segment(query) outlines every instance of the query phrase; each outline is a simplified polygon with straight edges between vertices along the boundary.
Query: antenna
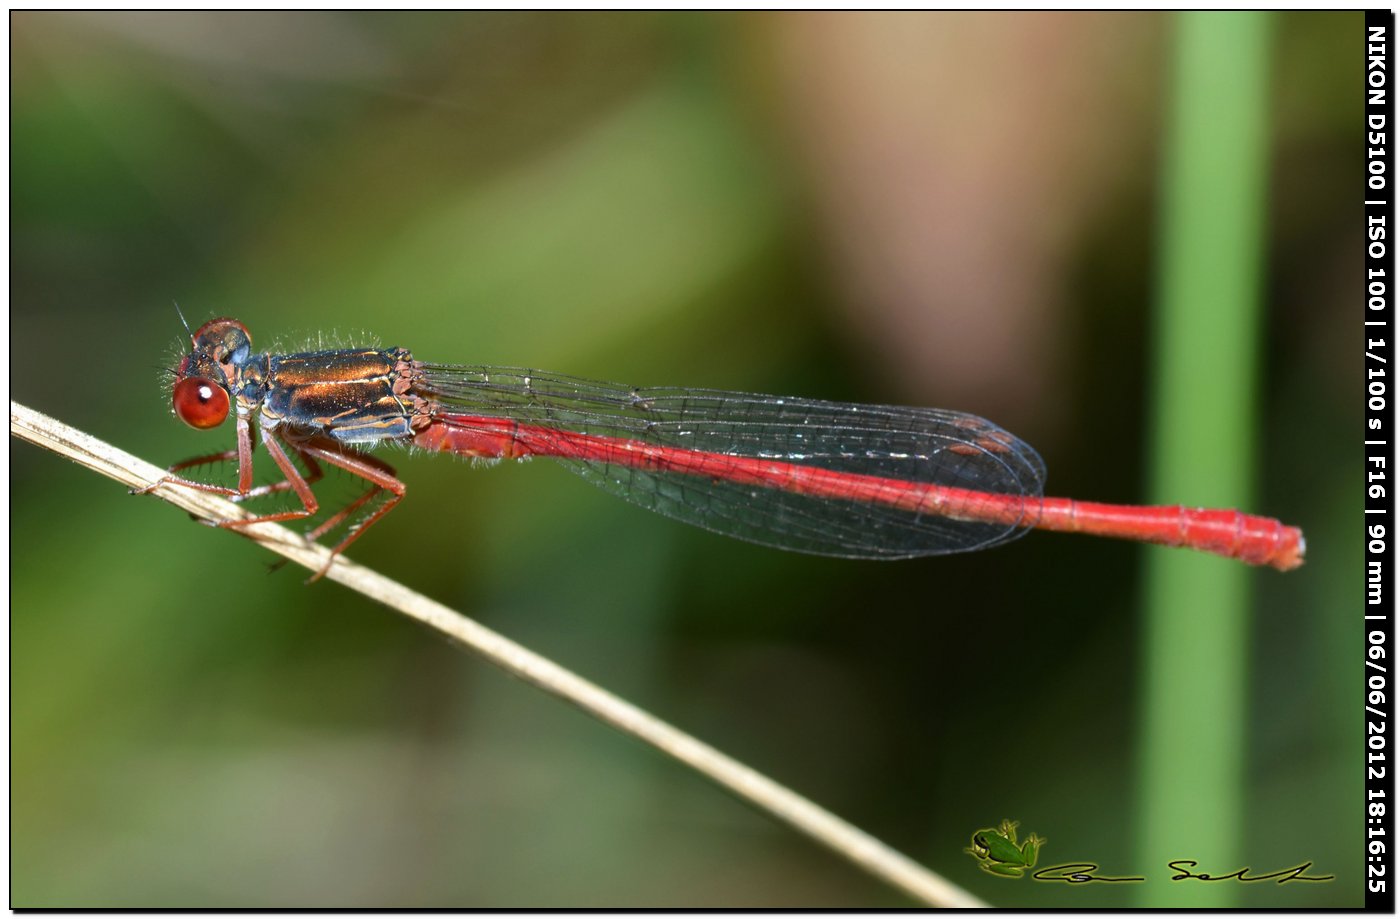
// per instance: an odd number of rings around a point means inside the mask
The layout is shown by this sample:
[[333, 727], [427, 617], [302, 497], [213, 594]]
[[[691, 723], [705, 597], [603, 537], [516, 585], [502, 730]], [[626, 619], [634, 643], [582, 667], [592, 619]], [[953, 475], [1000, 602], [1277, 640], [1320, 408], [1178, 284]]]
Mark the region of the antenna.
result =
[[193, 339], [193, 334], [181, 310], [180, 309], [177, 301], [171, 300], [183, 325], [188, 335]]

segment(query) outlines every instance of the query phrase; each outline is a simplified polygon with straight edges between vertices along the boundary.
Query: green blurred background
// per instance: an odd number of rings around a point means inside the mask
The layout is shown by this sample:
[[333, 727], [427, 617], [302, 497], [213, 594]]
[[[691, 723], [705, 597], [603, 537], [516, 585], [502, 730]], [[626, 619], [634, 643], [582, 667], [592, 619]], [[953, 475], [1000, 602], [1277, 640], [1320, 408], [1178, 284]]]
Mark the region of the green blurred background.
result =
[[[232, 314], [267, 348], [400, 343], [426, 359], [533, 366], [640, 385], [691, 385], [949, 407], [989, 416], [1037, 445], [1051, 469], [1049, 493], [1106, 501], [1147, 501], [1160, 422], [1164, 195], [1177, 86], [1210, 97], [1213, 73], [1180, 80], [1174, 18], [1155, 14], [12, 14], [11, 382], [14, 398], [161, 464], [231, 444], [171, 418], [164, 371], [181, 338], [172, 300], [194, 321]], [[1203, 451], [1171, 476], [1174, 502], [1240, 504], [1305, 528], [1310, 561], [1288, 576], [1170, 550], [1041, 533], [988, 553], [895, 563], [811, 559], [720, 538], [626, 506], [545, 461], [477, 469], [447, 458], [393, 454], [410, 498], [350, 554], [584, 674], [787, 784], [998, 905], [1091, 907], [1170, 904], [1183, 894], [1156, 859], [1157, 788], [1199, 754], [1190, 744], [1148, 741], [1154, 680], [1199, 677], [1191, 652], [1235, 642], [1221, 669], [1239, 704], [1181, 703], [1240, 745], [1219, 822], [1207, 814], [1169, 839], [1180, 858], [1228, 852], [1203, 870], [1274, 870], [1311, 860], [1333, 883], [1212, 887], [1215, 905], [1344, 907], [1361, 905], [1359, 417], [1361, 14], [1293, 14], [1264, 25], [1263, 254], [1245, 263], [1262, 299], [1239, 384], [1230, 357], [1202, 347], [1198, 378], [1253, 390], [1240, 447]], [[903, 898], [681, 769], [359, 596], [270, 567], [266, 553], [24, 444], [11, 452], [11, 906], [900, 906]], [[972, 832], [1009, 816], [1049, 840], [1042, 864], [1087, 860], [1147, 884], [1074, 886], [990, 878], [963, 851]], [[1231, 636], [1172, 606], [1148, 560], [1166, 554], [1176, 587], [1240, 569]], [[1254, 480], [1222, 498], [1213, 464], [1241, 459]], [[1153, 658], [1164, 627], [1180, 651]]]

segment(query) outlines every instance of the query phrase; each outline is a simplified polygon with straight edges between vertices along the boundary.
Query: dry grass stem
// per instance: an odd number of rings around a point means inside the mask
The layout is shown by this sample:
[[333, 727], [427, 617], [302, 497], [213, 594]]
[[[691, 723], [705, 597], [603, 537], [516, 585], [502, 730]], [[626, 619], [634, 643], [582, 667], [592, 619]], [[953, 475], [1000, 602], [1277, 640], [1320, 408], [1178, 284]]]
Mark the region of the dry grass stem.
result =
[[[599, 720], [680, 761], [747, 802], [798, 830], [872, 875], [930, 906], [967, 908], [987, 905], [962, 889], [792, 791], [592, 683], [458, 613], [341, 556], [325, 576], [433, 628], [511, 674], [573, 704]], [[11, 402], [11, 434], [50, 450], [132, 488], [148, 487], [164, 474], [164, 470], [19, 404]], [[328, 549], [308, 543], [297, 533], [273, 523], [234, 531], [315, 572], [327, 562]], [[217, 496], [174, 485], [163, 485], [151, 493], [199, 517], [212, 521], [247, 516], [241, 508]]]

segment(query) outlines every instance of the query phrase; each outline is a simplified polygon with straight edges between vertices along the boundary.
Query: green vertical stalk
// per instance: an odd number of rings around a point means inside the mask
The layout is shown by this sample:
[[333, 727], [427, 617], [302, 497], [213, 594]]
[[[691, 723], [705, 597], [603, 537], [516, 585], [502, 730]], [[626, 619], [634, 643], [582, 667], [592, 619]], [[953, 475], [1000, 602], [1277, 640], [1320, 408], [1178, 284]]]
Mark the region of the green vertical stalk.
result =
[[[1259, 302], [1267, 169], [1267, 57], [1270, 20], [1266, 13], [1180, 13], [1169, 85], [1172, 98], [1163, 176], [1162, 261], [1153, 339], [1155, 364], [1151, 491], [1154, 502], [1228, 506], [1248, 505], [1251, 499]], [[1169, 859], [1195, 858], [1203, 871], [1224, 875], [1243, 866], [1241, 837], [1244, 802], [1249, 585], [1252, 572], [1239, 563], [1193, 553], [1153, 551], [1147, 569], [1138, 839], [1139, 865], [1149, 881], [1138, 890], [1142, 905], [1231, 906], [1238, 885], [1165, 881]]]

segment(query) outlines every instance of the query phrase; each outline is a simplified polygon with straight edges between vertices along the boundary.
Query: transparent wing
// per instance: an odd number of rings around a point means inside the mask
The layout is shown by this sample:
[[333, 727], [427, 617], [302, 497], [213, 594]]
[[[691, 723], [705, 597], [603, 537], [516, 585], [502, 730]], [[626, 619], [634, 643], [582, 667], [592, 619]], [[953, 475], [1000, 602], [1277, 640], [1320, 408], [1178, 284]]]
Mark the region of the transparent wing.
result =
[[1039, 517], [1045, 467], [1032, 447], [985, 419], [953, 411], [835, 402], [697, 389], [638, 389], [524, 369], [423, 364], [413, 390], [433, 402], [435, 423], [499, 434], [502, 420], [515, 422], [509, 433], [519, 452], [550, 456], [600, 487], [640, 506], [706, 529], [761, 544], [822, 555], [892, 559], [981, 549], [1018, 537]]

